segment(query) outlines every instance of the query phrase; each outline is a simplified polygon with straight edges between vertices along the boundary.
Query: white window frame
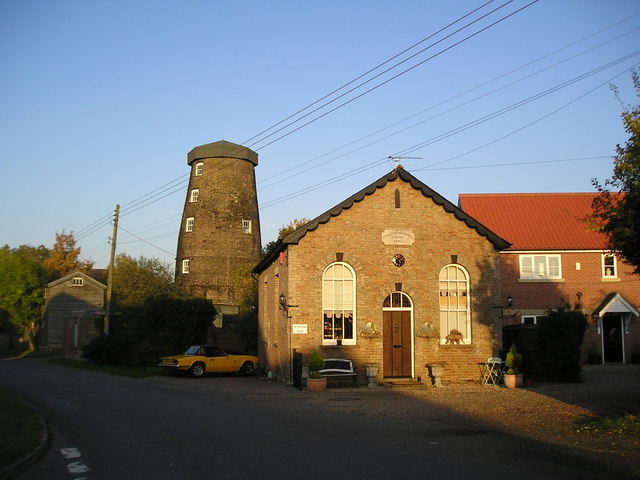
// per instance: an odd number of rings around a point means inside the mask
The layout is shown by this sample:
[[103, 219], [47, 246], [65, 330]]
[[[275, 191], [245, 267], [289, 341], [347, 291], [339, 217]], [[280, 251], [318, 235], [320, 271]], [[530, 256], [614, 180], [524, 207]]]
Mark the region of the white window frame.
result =
[[242, 222], [242, 229], [243, 233], [248, 234], [250, 234], [252, 230], [252, 224], [251, 220], [243, 219]]
[[194, 227], [195, 219], [194, 217], [187, 217], [185, 224], [185, 232], [193, 232]]
[[[617, 272], [617, 257], [613, 254], [602, 254], [602, 279], [618, 279]], [[608, 258], [613, 259], [613, 265], [607, 265], [606, 262]]]
[[195, 176], [202, 176], [203, 174], [204, 168], [204, 164], [203, 162], [199, 162], [195, 164], [194, 173]]
[[82, 287], [84, 279], [81, 277], [75, 277], [73, 278], [72, 279], [72, 286], [75, 287]]
[[198, 201], [199, 195], [199, 189], [195, 188], [196, 189], [192, 189], [190, 193], [190, 203], [195, 203]]
[[[343, 332], [341, 340], [343, 345], [356, 345], [357, 339], [356, 285], [357, 282], [355, 270], [347, 263], [343, 262], [333, 262], [324, 269], [322, 276], [322, 305], [321, 332], [323, 345], [337, 345], [338, 338], [335, 337], [335, 323], [332, 324], [333, 331], [331, 338], [325, 338], [325, 317], [327, 312], [333, 312], [332, 316], [339, 312], [343, 320]], [[351, 338], [346, 338], [344, 333], [346, 320], [348, 314], [351, 314]], [[350, 279], [346, 276], [338, 277], [335, 276], [335, 271], [338, 267], [350, 273]], [[338, 284], [340, 287], [336, 288]]]
[[[528, 254], [519, 256], [520, 279], [525, 280], [555, 280], [562, 279], [562, 266], [560, 254]], [[557, 263], [557, 265], [551, 265], [552, 261]]]
[[522, 315], [521, 318], [521, 323], [524, 324], [532, 324], [534, 325], [538, 323], [538, 316], [536, 315]]
[[[471, 344], [471, 298], [469, 278], [469, 273], [465, 268], [458, 264], [449, 264], [442, 268], [439, 274], [438, 294], [439, 296], [439, 308], [440, 344], [446, 344], [446, 337], [452, 329], [458, 329], [463, 335], [462, 344]], [[456, 278], [452, 278], [449, 272], [454, 268], [456, 273]], [[446, 298], [447, 307], [443, 309], [442, 298]], [[467, 298], [463, 305], [457, 298]], [[442, 277], [446, 271], [446, 278]], [[456, 302], [451, 301], [454, 297]], [[461, 273], [462, 277], [458, 277]]]
[[182, 262], [182, 270], [181, 270], [183, 274], [188, 274], [190, 270], [190, 259], [183, 259]]

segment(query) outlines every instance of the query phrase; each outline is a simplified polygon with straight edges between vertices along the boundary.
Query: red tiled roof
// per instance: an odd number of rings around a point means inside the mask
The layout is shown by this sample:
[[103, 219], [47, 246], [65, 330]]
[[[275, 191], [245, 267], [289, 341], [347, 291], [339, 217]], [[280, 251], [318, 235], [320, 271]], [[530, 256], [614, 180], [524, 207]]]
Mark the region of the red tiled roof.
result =
[[489, 229], [512, 244], [509, 250], [576, 250], [581, 249], [598, 250], [606, 248], [606, 237], [602, 234], [592, 230], [584, 219], [592, 213], [592, 203], [598, 193], [506, 193], [502, 194], [459, 194], [459, 205], [461, 209]]

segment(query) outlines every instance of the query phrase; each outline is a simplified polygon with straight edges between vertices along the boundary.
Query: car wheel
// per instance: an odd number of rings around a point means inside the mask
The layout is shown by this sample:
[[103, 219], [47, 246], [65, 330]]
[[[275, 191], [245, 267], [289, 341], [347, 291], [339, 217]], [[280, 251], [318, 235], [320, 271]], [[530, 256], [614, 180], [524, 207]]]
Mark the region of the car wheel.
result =
[[246, 361], [242, 366], [240, 370], [240, 371], [243, 375], [248, 376], [253, 375], [254, 371], [254, 366], [252, 362]]
[[205, 372], [205, 368], [203, 363], [200, 362], [196, 362], [190, 367], [189, 372], [190, 375], [195, 378], [199, 378], [203, 376]]

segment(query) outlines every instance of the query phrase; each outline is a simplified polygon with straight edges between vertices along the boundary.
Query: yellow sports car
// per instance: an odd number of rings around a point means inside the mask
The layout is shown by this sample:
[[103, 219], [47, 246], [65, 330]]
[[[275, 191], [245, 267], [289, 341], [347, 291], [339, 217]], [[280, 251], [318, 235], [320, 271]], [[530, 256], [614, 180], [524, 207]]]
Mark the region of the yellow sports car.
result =
[[201, 377], [206, 373], [231, 373], [238, 372], [244, 375], [252, 375], [259, 366], [259, 361], [258, 357], [252, 355], [227, 353], [222, 348], [212, 345], [195, 345], [188, 348], [184, 355], [179, 355], [164, 357], [160, 358], [160, 362], [158, 366], [171, 369], [175, 372], [187, 372], [193, 377], [197, 378]]

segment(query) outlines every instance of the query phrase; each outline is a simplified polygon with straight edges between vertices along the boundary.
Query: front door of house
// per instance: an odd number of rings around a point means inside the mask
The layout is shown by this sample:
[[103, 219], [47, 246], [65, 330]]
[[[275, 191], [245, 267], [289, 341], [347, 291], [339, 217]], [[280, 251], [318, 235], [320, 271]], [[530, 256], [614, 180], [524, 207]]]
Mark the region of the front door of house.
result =
[[621, 316], [607, 316], [609, 315], [603, 317], [603, 342], [604, 362], [623, 362], [623, 344], [622, 321]]
[[388, 377], [412, 377], [412, 304], [410, 299], [405, 293], [397, 292], [390, 295], [385, 301], [383, 309], [383, 376]]

